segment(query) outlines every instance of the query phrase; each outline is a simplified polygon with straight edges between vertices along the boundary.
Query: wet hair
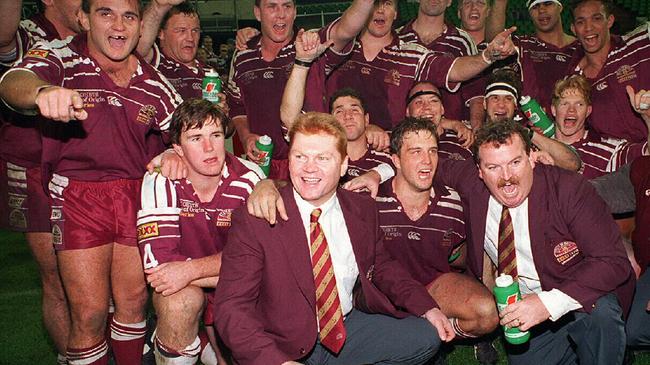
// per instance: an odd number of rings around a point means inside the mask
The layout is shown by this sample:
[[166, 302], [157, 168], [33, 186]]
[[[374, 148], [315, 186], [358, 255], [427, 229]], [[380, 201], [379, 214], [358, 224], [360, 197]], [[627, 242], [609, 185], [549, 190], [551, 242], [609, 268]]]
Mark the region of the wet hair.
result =
[[343, 88], [337, 90], [331, 95], [329, 104], [329, 108], [330, 112], [333, 111], [333, 105], [336, 100], [342, 97], [351, 97], [358, 100], [362, 109], [364, 113], [367, 113], [367, 106], [363, 98], [360, 93], [356, 90], [352, 88], [347, 87]]
[[185, 100], [174, 112], [172, 116], [169, 129], [170, 141], [174, 144], [180, 144], [181, 134], [191, 129], [200, 129], [205, 125], [211, 123], [216, 123], [221, 126], [225, 137], [230, 127], [230, 119], [219, 106], [207, 100], [195, 98], [191, 98]]
[[487, 144], [492, 144], [495, 148], [505, 144], [511, 143], [513, 136], [518, 135], [524, 144], [527, 156], [530, 154], [532, 144], [528, 136], [527, 130], [519, 123], [509, 119], [508, 121], [492, 122], [485, 124], [476, 131], [474, 143], [471, 148], [474, 160], [478, 165], [480, 161], [479, 151], [480, 147]]
[[578, 91], [583, 97], [588, 105], [592, 105], [591, 94], [591, 86], [588, 80], [584, 76], [575, 74], [564, 79], [558, 80], [555, 84], [552, 97], [552, 104], [557, 107], [561, 98], [563, 93], [567, 90], [574, 89]]
[[313, 112], [303, 114], [299, 115], [289, 131], [290, 148], [291, 148], [295, 139], [295, 135], [298, 133], [308, 136], [312, 135], [323, 134], [334, 137], [336, 140], [336, 149], [344, 159], [347, 155], [347, 137], [344, 129], [332, 114]]
[[[81, 7], [82, 11], [87, 14], [89, 14], [91, 6], [92, 0], [82, 0]], [[141, 0], [137, 0], [136, 2], [138, 9], [138, 13], [141, 17], [142, 16], [143, 8]]]
[[197, 9], [192, 5], [191, 5], [190, 1], [186, 1], [182, 3], [174, 6], [166, 13], [161, 22], [160, 29], [165, 29], [170, 18], [175, 15], [179, 14], [183, 14], [187, 16], [195, 16], [199, 19], [199, 15]]
[[613, 2], [610, 0], [572, 0], [570, 3], [570, 9], [571, 13], [575, 20], [575, 11], [578, 7], [587, 2], [591, 1], [595, 1], [599, 2], [603, 5], [605, 12], [605, 16], [609, 16], [613, 14], [614, 6]]
[[393, 154], [399, 154], [402, 147], [405, 135], [410, 132], [417, 133], [421, 131], [429, 132], [437, 142], [438, 141], [437, 128], [434, 123], [427, 119], [411, 117], [407, 117], [393, 128], [390, 137], [390, 152]]
[[513, 70], [511, 68], [505, 67], [496, 70], [489, 75], [487, 81], [486, 93], [490, 86], [495, 84], [504, 83], [513, 87], [516, 91], [515, 99], [517, 99], [521, 96], [522, 88], [522, 84], [521, 79], [517, 73]]

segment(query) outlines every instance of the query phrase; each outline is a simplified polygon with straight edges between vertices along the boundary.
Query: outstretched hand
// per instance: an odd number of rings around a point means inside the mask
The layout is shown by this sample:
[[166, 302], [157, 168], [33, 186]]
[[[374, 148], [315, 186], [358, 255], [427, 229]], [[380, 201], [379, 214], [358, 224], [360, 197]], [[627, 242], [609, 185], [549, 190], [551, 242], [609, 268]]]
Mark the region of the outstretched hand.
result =
[[320, 43], [320, 36], [317, 32], [311, 31], [305, 31], [304, 29], [300, 29], [297, 34], [296, 39], [294, 44], [296, 52], [296, 59], [307, 62], [311, 62], [318, 57], [334, 43], [333, 39]]

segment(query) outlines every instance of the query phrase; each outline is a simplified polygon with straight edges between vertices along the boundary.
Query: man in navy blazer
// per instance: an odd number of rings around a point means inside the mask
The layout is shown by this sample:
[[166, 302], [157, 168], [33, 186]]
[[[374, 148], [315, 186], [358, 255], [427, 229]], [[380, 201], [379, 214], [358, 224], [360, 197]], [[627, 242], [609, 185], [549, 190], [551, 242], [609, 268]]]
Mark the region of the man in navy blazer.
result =
[[[368, 197], [338, 189], [338, 179], [346, 173], [346, 137], [343, 129], [331, 115], [317, 113], [309, 113], [299, 117], [290, 132], [289, 165], [291, 184], [280, 190], [289, 218], [271, 226], [264, 220], [255, 218], [242, 209], [235, 212], [228, 242], [223, 252], [221, 274], [215, 295], [215, 323], [226, 345], [232, 350], [235, 361], [240, 365], [267, 364], [273, 365], [302, 363], [309, 364], [422, 364], [436, 352], [441, 340], [450, 341], [454, 335], [450, 323], [424, 288], [407, 273], [384, 249], [374, 201]], [[316, 208], [323, 210], [318, 221], [327, 240], [343, 316], [346, 335], [343, 347], [337, 352], [328, 350], [321, 342], [316, 302], [316, 292], [308, 238], [314, 223], [310, 227], [309, 212]]]
[[553, 166], [536, 164], [530, 153], [530, 143], [523, 128], [513, 121], [487, 124], [477, 131], [473, 149], [476, 166], [468, 161], [445, 161], [440, 163], [437, 175], [445, 184], [457, 190], [468, 205], [468, 266], [480, 278], [484, 268], [484, 253], [498, 266], [498, 229], [501, 211], [507, 206], [511, 216], [514, 231], [518, 279], [524, 299], [510, 305], [500, 313], [502, 325], [531, 331], [531, 340], [526, 345], [506, 346], [510, 364], [563, 363], [577, 360], [584, 364], [621, 364], [625, 348], [625, 336], [623, 316], [628, 310], [634, 288], [634, 277], [617, 228], [606, 205], [587, 181], [579, 175]]

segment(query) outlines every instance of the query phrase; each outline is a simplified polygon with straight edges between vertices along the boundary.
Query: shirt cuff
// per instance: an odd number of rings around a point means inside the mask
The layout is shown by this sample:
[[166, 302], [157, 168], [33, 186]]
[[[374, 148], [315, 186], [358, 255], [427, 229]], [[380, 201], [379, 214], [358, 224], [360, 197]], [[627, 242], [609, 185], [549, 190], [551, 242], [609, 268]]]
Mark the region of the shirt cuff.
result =
[[543, 291], [537, 294], [540, 299], [550, 314], [550, 321], [556, 321], [564, 315], [574, 310], [582, 308], [581, 304], [573, 298], [557, 289], [553, 289], [549, 291]]
[[392, 167], [388, 164], [387, 163], [383, 163], [373, 168], [372, 169], [380, 175], [380, 183], [382, 183], [386, 181], [395, 176], [395, 172]]

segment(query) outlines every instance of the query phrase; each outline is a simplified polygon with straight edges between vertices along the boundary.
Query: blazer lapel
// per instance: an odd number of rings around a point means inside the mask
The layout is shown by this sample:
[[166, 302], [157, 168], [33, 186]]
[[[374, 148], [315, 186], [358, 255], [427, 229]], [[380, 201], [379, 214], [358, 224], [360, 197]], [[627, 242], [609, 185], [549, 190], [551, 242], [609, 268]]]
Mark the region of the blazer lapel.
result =
[[547, 206], [548, 198], [547, 196], [545, 175], [540, 171], [544, 168], [539, 166], [534, 170], [534, 178], [530, 193], [528, 197], [528, 222], [531, 250], [535, 266], [539, 272], [544, 265], [542, 258], [546, 257], [538, 250], [543, 249], [546, 240], [544, 227], [553, 223], [548, 221]]
[[375, 236], [375, 232], [369, 232], [367, 228], [370, 227], [365, 222], [364, 217], [368, 214], [376, 214], [376, 212], [361, 212], [358, 206], [354, 205], [348, 198], [347, 192], [342, 192], [340, 188], [337, 197], [342, 210], [346, 226], [358, 266], [361, 274], [363, 275], [364, 268], [360, 266], [360, 260], [368, 256], [368, 247], [375, 242], [368, 242]]
[[290, 185], [280, 190], [289, 217], [289, 221], [284, 221], [279, 219], [277, 228], [272, 230], [275, 236], [274, 241], [281, 242], [285, 250], [291, 269], [299, 287], [305, 297], [311, 305], [315, 306], [315, 287], [309, 247], [302, 220], [293, 195], [293, 187]]

